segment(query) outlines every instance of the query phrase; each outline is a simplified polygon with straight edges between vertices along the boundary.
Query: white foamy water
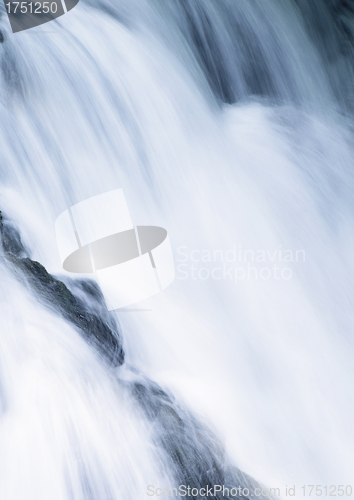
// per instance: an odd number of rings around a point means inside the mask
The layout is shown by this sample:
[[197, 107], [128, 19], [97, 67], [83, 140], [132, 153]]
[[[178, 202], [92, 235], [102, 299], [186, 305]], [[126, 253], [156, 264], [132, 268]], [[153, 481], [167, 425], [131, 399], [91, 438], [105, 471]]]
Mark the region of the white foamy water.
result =
[[[53, 221], [69, 205], [112, 189], [123, 188], [135, 224], [158, 225], [167, 228], [175, 255], [178, 279], [163, 293], [136, 306], [150, 311], [116, 314], [121, 324], [127, 365], [137, 368], [179, 397], [220, 436], [236, 466], [271, 487], [288, 484], [350, 484], [354, 462], [353, 402], [353, 227], [352, 120], [341, 115], [326, 69], [290, 2], [279, 8], [276, 2], [239, 3], [233, 14], [243, 18], [244, 35], [232, 34], [213, 2], [189, 2], [197, 16], [207, 12], [228, 71], [231, 92], [240, 102], [221, 105], [214, 97], [191, 46], [177, 27], [181, 14], [180, 3], [167, 2], [164, 6], [139, 0], [132, 2], [81, 3], [62, 19], [18, 35], [7, 34], [2, 51], [0, 147], [1, 208], [17, 225], [34, 258], [54, 274], [62, 273], [56, 246]], [[7, 500], [145, 499], [147, 484], [171, 486], [173, 479], [164, 466], [162, 452], [152, 444], [151, 428], [119, 384], [129, 368], [107, 369], [70, 325], [40, 303], [1, 266], [0, 396], [0, 498]], [[226, 252], [234, 247], [273, 254], [278, 250], [301, 251], [300, 260], [274, 263], [291, 270], [291, 279], [230, 279], [223, 267], [241, 267], [237, 262], [201, 259], [203, 250]], [[268, 78], [270, 98], [250, 97], [256, 93], [247, 83], [253, 74], [245, 62], [247, 54], [235, 59], [254, 32], [263, 49], [259, 57], [269, 74], [260, 73], [260, 87]], [[256, 269], [275, 265], [270, 257]]]

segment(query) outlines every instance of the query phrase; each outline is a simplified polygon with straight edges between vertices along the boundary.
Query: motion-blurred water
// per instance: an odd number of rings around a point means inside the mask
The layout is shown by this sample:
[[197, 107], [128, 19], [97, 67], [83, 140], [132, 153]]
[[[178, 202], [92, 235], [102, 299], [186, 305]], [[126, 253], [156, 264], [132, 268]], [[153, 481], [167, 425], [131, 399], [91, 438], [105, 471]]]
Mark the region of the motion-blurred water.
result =
[[[0, 24], [5, 39], [1, 51], [0, 209], [17, 225], [33, 259], [42, 263], [51, 274], [62, 275], [54, 234], [54, 220], [66, 207], [110, 189], [123, 188], [135, 224], [167, 227], [175, 254], [178, 279], [163, 293], [138, 306], [147, 311], [114, 313], [121, 327], [126, 360], [120, 368], [109, 369], [69, 323], [37, 301], [30, 289], [19, 282], [3, 259], [0, 268], [0, 498], [4, 500], [143, 499], [148, 485], [174, 487], [175, 479], [154, 436], [157, 431], [124, 388], [124, 382], [145, 375], [173, 394], [216, 433], [235, 465], [270, 487], [292, 485], [315, 484], [351, 484], [354, 459], [353, 275], [353, 58], [351, 4], [343, 2], [273, 0], [101, 0], [83, 2], [59, 20], [13, 35], [4, 14]], [[305, 261], [289, 263], [292, 279], [223, 279], [183, 278], [179, 269], [182, 247], [190, 266], [203, 249], [226, 251], [234, 247], [273, 252], [279, 248], [304, 251]]]

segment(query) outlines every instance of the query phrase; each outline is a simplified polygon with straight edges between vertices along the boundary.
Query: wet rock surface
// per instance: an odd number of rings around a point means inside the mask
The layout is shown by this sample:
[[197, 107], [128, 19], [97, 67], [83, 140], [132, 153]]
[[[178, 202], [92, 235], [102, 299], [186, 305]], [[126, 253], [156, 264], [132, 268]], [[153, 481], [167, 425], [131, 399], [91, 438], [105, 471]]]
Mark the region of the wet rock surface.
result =
[[[184, 408], [170, 395], [155, 383], [148, 379], [144, 378], [127, 384], [127, 388], [132, 396], [137, 400], [144, 414], [153, 425], [155, 432], [156, 445], [165, 452], [169, 468], [172, 472], [177, 487], [184, 485], [190, 493], [183, 498], [200, 500], [204, 497], [199, 494], [193, 495], [192, 490], [208, 489], [214, 493], [215, 485], [225, 486], [225, 493], [217, 491], [213, 498], [219, 500], [223, 499], [248, 498], [253, 495], [253, 491], [259, 487], [261, 492], [263, 486], [231, 464], [222, 444], [206, 425], [200, 423], [190, 411]], [[238, 488], [239, 493], [240, 489], [245, 492], [249, 491], [249, 496], [241, 494], [231, 495], [231, 489]], [[269, 498], [260, 494], [259, 498]]]
[[[48, 273], [44, 266], [30, 258], [29, 252], [22, 243], [19, 232], [9, 220], [0, 212], [0, 232], [2, 244], [3, 255], [8, 264], [12, 267], [17, 277], [31, 288], [39, 301], [43, 303], [72, 324], [81, 334], [100, 354], [111, 366], [120, 366], [124, 361], [124, 353], [118, 326], [108, 312], [101, 292], [97, 284], [90, 280], [81, 280], [76, 283], [72, 280], [65, 278], [66, 283]], [[82, 293], [73, 293], [74, 289]], [[83, 299], [87, 297], [88, 301]]]

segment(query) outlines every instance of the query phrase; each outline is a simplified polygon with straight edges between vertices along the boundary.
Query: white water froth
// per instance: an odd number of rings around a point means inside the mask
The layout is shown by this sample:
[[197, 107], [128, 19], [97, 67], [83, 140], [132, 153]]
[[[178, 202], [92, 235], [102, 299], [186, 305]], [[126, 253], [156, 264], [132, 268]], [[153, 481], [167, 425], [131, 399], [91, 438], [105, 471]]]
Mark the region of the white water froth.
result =
[[[128, 362], [181, 397], [202, 418], [207, 420], [221, 437], [238, 467], [272, 487], [278, 484], [350, 484], [354, 462], [352, 330], [353, 262], [352, 136], [350, 120], [338, 116], [322, 72], [317, 90], [305, 67], [298, 77], [309, 93], [300, 107], [252, 101], [219, 109], [179, 35], [173, 32], [174, 50], [163, 44], [163, 38], [150, 30], [159, 19], [165, 37], [169, 27], [142, 2], [136, 2], [127, 16], [134, 19], [131, 30], [104, 12], [82, 3], [59, 21], [50, 24], [53, 34], [8, 36], [2, 55], [14, 60], [12, 80], [2, 78], [0, 135], [1, 209], [16, 222], [34, 257], [52, 273], [62, 273], [54, 235], [54, 219], [68, 206], [110, 189], [123, 188], [135, 223], [167, 227], [178, 266], [178, 248], [227, 250], [235, 244], [254, 249], [304, 249], [307, 261], [293, 265], [293, 279], [285, 281], [176, 280], [166, 292], [140, 305], [151, 312], [119, 314]], [[150, 430], [132, 403], [123, 396], [115, 379], [69, 325], [44, 308], [1, 267], [1, 335], [0, 364], [3, 413], [0, 417], [0, 497], [5, 500], [105, 498], [145, 498], [148, 483], [171, 487], [159, 460], [159, 451], [151, 449]], [[299, 26], [291, 34], [299, 41], [298, 54], [307, 42], [309, 65], [319, 65], [308, 42], [298, 36]], [[86, 491], [81, 481], [84, 475], [89, 478]]]

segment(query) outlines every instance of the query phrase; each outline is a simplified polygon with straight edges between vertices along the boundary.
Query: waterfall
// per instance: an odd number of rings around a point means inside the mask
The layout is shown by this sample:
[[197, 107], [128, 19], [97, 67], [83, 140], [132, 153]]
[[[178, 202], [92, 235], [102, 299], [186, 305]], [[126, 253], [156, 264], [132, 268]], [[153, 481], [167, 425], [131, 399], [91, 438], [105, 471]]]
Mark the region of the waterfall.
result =
[[[302, 497], [302, 485], [350, 485], [354, 461], [353, 340], [353, 131], [354, 8], [345, 0], [117, 0], [82, 0], [68, 14], [48, 23], [14, 35], [1, 5], [0, 36], [0, 235], [0, 498], [4, 500], [134, 500], [148, 497], [148, 488], [208, 487], [280, 488], [282, 498], [291, 484]], [[72, 275], [62, 270], [53, 226], [57, 217], [66, 209], [93, 196], [122, 187], [135, 224], [161, 226], [168, 230], [176, 267], [176, 280], [165, 290], [128, 310], [108, 312], [98, 284], [89, 276]]]

